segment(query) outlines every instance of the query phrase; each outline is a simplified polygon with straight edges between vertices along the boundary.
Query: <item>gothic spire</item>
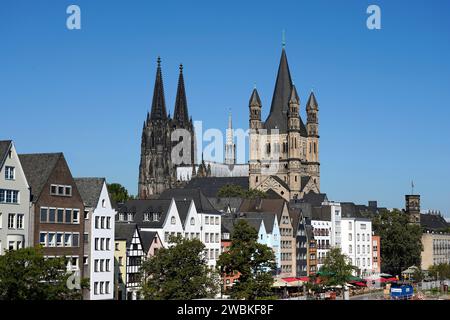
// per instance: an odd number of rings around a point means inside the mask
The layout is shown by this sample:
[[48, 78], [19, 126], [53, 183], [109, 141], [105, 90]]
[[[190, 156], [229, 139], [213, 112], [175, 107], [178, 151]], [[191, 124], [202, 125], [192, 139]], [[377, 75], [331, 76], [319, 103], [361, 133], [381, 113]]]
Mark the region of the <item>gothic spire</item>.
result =
[[257, 106], [261, 107], [261, 101], [257, 90], [256, 87], [253, 90], [252, 94], [249, 101], [249, 106]]
[[292, 85], [292, 88], [289, 101], [290, 104], [295, 104], [299, 105], [300, 104], [300, 100], [296, 89], [295, 85]]
[[180, 71], [179, 75], [177, 92], [175, 105], [174, 116], [174, 120], [178, 125], [184, 126], [189, 123], [189, 119], [187, 101], [186, 97], [184, 81], [183, 72], [183, 66], [184, 65], [180, 64]]
[[311, 90], [311, 93], [307, 102], [306, 109], [307, 111], [312, 110], [316, 110], [318, 109], [318, 105], [317, 101], [313, 92]]
[[287, 117], [288, 105], [291, 92], [292, 88], [292, 81], [288, 64], [285, 48], [283, 47], [275, 86], [271, 106], [270, 113], [265, 123], [266, 129], [272, 129], [276, 128], [280, 130], [280, 132], [286, 131], [287, 127]]
[[158, 120], [162, 119], [163, 120], [167, 119], [166, 107], [165, 104], [164, 91], [162, 75], [161, 68], [161, 60], [158, 56], [157, 63], [157, 68], [156, 77], [153, 95], [150, 120]]

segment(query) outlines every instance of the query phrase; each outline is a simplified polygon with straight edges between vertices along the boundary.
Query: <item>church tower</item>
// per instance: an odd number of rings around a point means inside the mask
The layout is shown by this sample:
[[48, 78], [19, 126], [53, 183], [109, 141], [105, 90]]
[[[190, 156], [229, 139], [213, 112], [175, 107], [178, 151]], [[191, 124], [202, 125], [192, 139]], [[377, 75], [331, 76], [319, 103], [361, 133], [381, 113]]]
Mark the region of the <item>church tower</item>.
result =
[[195, 163], [196, 159], [195, 152], [195, 137], [194, 128], [192, 120], [189, 116], [183, 71], [183, 65], [180, 65], [179, 70], [178, 84], [173, 117], [172, 119], [167, 115], [161, 66], [161, 60], [158, 56], [156, 74], [151, 111], [147, 116], [143, 126], [141, 145], [141, 156], [139, 170], [139, 175], [138, 194], [140, 199], [147, 199], [159, 194], [168, 189], [177, 185], [177, 168], [185, 166], [191, 169], [193, 177], [195, 174]]
[[307, 171], [317, 186], [320, 188], [320, 172], [319, 149], [319, 142], [318, 105], [317, 101], [313, 92], [311, 92], [308, 100], [306, 108], [307, 114], [307, 131], [308, 135], [307, 148], [307, 158], [308, 166]]
[[319, 141], [318, 130], [318, 105], [313, 93], [309, 98], [306, 106], [307, 120], [307, 127], [300, 116], [300, 99], [296, 87], [293, 83], [288, 63], [284, 41], [269, 114], [265, 121], [261, 122], [261, 111], [262, 107], [258, 92], [254, 90], [250, 99], [249, 108], [250, 143], [249, 150], [249, 186], [264, 191], [273, 190], [287, 200], [301, 198], [307, 193], [311, 192], [320, 193], [320, 181], [318, 145]]
[[139, 180], [138, 191], [140, 199], [147, 199], [152, 195], [159, 194], [171, 186], [172, 170], [171, 159], [170, 155], [171, 151], [171, 143], [170, 120], [167, 116], [161, 67], [161, 60], [158, 56], [157, 65], [156, 78], [154, 88], [151, 112], [144, 123], [141, 144], [141, 157], [139, 171]]
[[232, 124], [232, 122], [231, 111], [228, 118], [228, 127], [226, 131], [226, 135], [225, 156], [225, 164], [228, 165], [232, 165], [236, 164], [236, 146], [234, 142], [234, 138]]

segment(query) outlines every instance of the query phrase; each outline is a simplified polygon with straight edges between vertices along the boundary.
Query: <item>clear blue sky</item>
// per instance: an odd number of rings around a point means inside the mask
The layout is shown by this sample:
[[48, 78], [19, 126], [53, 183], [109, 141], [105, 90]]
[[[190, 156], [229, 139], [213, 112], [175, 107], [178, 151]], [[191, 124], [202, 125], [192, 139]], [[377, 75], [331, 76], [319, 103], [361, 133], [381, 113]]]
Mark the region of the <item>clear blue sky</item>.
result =
[[[292, 75], [302, 101], [302, 114], [309, 90], [313, 87], [320, 105], [321, 165], [321, 187], [330, 199], [363, 203], [374, 198], [386, 207], [403, 207], [404, 194], [409, 193], [412, 178], [422, 198], [422, 208], [442, 209], [448, 216], [450, 209], [450, 61], [450, 2], [445, 0], [425, 1], [366, 1], [362, 0], [330, 1], [87, 1], [83, 0], [35, 1], [3, 0], [0, 5], [0, 139], [13, 139], [20, 153], [63, 151], [75, 176], [104, 176], [111, 182], [120, 182], [136, 194], [142, 124], [151, 103], [157, 56], [161, 54], [167, 106], [173, 112], [179, 62], [184, 63], [189, 110], [194, 119], [204, 121], [203, 127], [225, 129], [228, 108], [232, 108], [235, 127], [248, 128], [248, 100], [255, 81], [262, 100], [264, 120], [269, 109], [281, 50], [281, 30], [286, 29], [287, 53]], [[82, 29], [77, 31], [66, 30], [66, 8], [71, 3], [80, 5], [82, 12]], [[366, 28], [366, 9], [369, 4], [378, 4], [382, 11], [382, 30], [372, 32]]]

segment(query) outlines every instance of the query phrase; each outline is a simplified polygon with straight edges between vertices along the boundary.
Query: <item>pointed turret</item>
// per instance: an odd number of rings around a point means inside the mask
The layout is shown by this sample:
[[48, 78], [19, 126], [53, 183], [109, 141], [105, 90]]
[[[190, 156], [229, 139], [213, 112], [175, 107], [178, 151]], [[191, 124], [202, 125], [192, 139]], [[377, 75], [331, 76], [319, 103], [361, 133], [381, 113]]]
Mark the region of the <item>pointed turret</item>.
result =
[[308, 111], [313, 110], [318, 110], [318, 105], [317, 101], [313, 92], [311, 90], [311, 93], [308, 100], [306, 107], [307, 112]]
[[256, 88], [254, 88], [249, 101], [249, 114], [250, 112], [249, 121], [250, 129], [260, 129], [262, 125], [261, 122], [261, 110], [262, 106], [260, 98], [258, 92]]
[[290, 93], [289, 103], [290, 105], [293, 104], [299, 105], [300, 104], [300, 100], [296, 89], [295, 85], [292, 85], [291, 94]]
[[249, 102], [249, 106], [252, 107], [260, 107], [262, 106], [260, 98], [258, 92], [256, 88], [255, 87], [250, 98]]
[[157, 68], [156, 77], [153, 95], [150, 120], [163, 120], [167, 119], [166, 107], [165, 104], [164, 91], [162, 75], [161, 68], [161, 60], [158, 56], [157, 64]]
[[173, 119], [176, 124], [181, 127], [186, 127], [190, 122], [189, 118], [187, 102], [185, 90], [184, 80], [183, 73], [183, 66], [181, 63], [179, 69], [180, 70], [178, 82], [177, 94], [176, 97], [174, 115]]
[[271, 106], [270, 113], [265, 123], [265, 129], [278, 129], [282, 132], [286, 132], [287, 128], [287, 115], [292, 87], [292, 81], [288, 64], [286, 53], [283, 46], [277, 77]]

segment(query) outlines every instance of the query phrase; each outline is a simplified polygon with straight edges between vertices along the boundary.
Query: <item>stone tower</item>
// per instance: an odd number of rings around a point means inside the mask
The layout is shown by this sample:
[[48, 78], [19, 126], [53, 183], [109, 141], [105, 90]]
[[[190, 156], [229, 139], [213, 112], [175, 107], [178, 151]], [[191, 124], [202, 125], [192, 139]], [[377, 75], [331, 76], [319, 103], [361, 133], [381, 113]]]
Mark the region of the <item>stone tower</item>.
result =
[[[195, 160], [195, 137], [192, 121], [189, 117], [184, 83], [183, 70], [182, 64], [180, 70], [174, 115], [173, 119], [167, 116], [163, 82], [161, 67], [161, 60], [158, 56], [157, 65], [156, 78], [154, 88], [151, 111], [144, 122], [141, 141], [141, 156], [139, 170], [139, 175], [138, 194], [140, 199], [146, 199], [159, 194], [165, 190], [174, 186], [176, 182], [176, 167], [180, 165], [192, 165]], [[187, 143], [190, 147], [178, 151], [179, 157], [172, 158], [172, 151], [184, 138], [188, 139]], [[185, 129], [180, 132], [188, 134], [175, 134], [177, 129]]]
[[253, 91], [249, 103], [250, 144], [249, 149], [249, 182], [250, 188], [256, 188], [265, 191], [271, 189], [287, 200], [301, 198], [305, 193], [312, 192], [320, 193], [320, 189], [318, 117], [318, 105], [313, 93], [306, 104], [307, 122], [306, 127], [300, 115], [301, 102], [296, 87], [293, 83], [290, 72], [285, 49], [283, 45], [272, 101], [269, 114], [265, 122], [261, 121], [262, 104], [256, 87]]
[[420, 195], [405, 195], [405, 212], [409, 215], [410, 221], [410, 223], [417, 224], [421, 225], [420, 224]]
[[232, 125], [232, 119], [231, 114], [230, 112], [228, 119], [228, 127], [226, 131], [226, 135], [225, 154], [225, 164], [229, 165], [233, 165], [236, 164], [236, 146], [234, 142], [233, 130]]

